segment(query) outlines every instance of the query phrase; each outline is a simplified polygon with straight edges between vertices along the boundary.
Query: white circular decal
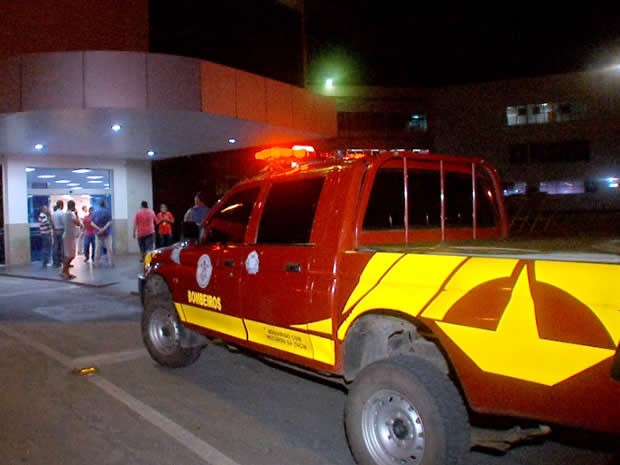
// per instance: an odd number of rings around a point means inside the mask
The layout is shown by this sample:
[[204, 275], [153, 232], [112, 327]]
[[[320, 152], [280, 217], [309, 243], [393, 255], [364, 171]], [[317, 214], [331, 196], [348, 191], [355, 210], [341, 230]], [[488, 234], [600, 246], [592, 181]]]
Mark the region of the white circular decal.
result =
[[182, 248], [177, 246], [177, 247], [174, 248], [171, 253], [171, 260], [175, 263], [180, 265], [180, 255]]
[[201, 288], [207, 287], [211, 278], [212, 272], [212, 264], [209, 256], [205, 254], [199, 258], [197, 265], [196, 274], [196, 280], [198, 284]]
[[246, 269], [249, 274], [257, 274], [259, 270], [259, 256], [257, 252], [253, 251], [248, 254], [248, 255], [246, 259], [245, 264]]

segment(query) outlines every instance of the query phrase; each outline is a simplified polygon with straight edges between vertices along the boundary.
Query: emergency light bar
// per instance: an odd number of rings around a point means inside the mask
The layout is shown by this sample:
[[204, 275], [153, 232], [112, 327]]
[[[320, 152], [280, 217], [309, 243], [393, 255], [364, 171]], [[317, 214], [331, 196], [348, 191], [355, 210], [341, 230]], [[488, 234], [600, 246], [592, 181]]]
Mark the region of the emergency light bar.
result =
[[282, 159], [301, 159], [313, 157], [315, 152], [314, 148], [311, 146], [293, 146], [292, 148], [274, 147], [262, 150], [255, 154], [255, 158], [259, 160], [266, 160], [268, 161]]

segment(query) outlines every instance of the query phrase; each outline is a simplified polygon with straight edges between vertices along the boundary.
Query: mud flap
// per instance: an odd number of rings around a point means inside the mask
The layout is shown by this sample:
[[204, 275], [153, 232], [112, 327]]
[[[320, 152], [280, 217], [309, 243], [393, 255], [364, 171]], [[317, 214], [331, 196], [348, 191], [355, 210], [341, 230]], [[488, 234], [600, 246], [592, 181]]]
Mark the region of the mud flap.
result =
[[471, 428], [471, 447], [479, 447], [496, 450], [504, 452], [510, 449], [514, 444], [538, 437], [550, 434], [551, 428], [545, 425], [541, 425], [531, 428], [523, 428], [516, 426], [507, 430], [499, 430], [476, 428]]

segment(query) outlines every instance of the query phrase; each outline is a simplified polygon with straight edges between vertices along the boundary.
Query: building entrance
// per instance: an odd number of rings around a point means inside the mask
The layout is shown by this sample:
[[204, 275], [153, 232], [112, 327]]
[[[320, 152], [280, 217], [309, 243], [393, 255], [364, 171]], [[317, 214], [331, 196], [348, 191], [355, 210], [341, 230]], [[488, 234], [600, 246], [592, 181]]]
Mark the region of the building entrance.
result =
[[42, 206], [47, 205], [51, 214], [58, 199], [62, 200], [65, 208], [69, 200], [74, 200], [80, 218], [84, 217], [91, 206], [97, 209], [102, 199], [109, 208], [112, 204], [111, 170], [87, 169], [46, 168], [33, 167], [27, 168], [28, 190], [28, 219], [30, 227], [30, 239], [31, 261], [41, 261], [41, 239], [38, 218]]

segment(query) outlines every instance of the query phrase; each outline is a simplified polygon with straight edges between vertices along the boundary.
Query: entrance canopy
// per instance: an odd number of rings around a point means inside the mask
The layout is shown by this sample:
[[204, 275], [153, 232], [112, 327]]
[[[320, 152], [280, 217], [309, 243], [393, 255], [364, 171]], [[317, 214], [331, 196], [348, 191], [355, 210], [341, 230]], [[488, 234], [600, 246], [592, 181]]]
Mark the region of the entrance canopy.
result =
[[191, 58], [136, 52], [116, 52], [94, 51], [32, 54], [0, 60], [0, 154], [79, 156], [130, 159], [166, 158], [201, 153], [215, 152], [274, 144], [295, 143], [333, 137], [336, 133], [336, 118], [335, 105], [331, 99], [290, 85], [213, 63]]

